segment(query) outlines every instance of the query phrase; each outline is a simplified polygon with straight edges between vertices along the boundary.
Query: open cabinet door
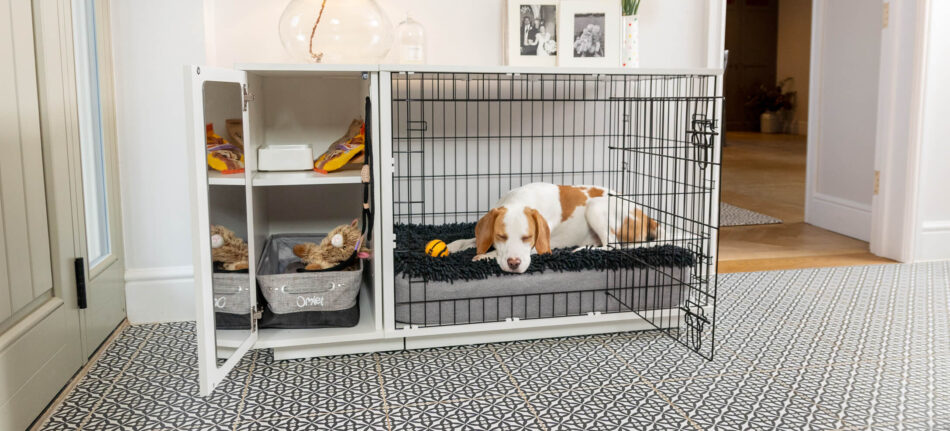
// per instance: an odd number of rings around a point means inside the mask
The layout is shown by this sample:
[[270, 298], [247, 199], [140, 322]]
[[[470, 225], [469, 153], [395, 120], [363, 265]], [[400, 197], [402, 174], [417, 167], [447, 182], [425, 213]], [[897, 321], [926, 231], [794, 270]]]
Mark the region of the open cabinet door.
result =
[[[649, 89], [642, 83], [628, 83], [623, 95], [615, 96], [611, 109], [612, 132], [617, 137], [608, 150], [609, 182], [613, 195], [608, 200], [608, 213], [617, 220], [625, 220], [614, 232], [609, 247], [623, 250], [637, 263], [636, 267], [608, 272], [606, 293], [674, 340], [708, 359], [714, 356], [716, 289], [716, 268], [718, 248], [720, 165], [721, 155], [721, 74], [671, 76], [649, 81]], [[671, 251], [686, 250], [676, 260], [660, 262], [646, 260], [637, 250], [642, 247], [661, 247]], [[655, 221], [642, 222], [644, 214]]]
[[[230, 261], [225, 264], [213, 262], [214, 249], [224, 250], [232, 244], [235, 237], [250, 243], [253, 232], [247, 221], [250, 204], [248, 194], [249, 181], [243, 168], [243, 137], [247, 135], [247, 81], [245, 72], [191, 66], [186, 69], [187, 94], [190, 123], [189, 153], [192, 164], [192, 219], [197, 333], [200, 389], [201, 395], [208, 395], [228, 374], [257, 340], [257, 314], [254, 258], [243, 263]], [[227, 142], [217, 141], [213, 146], [225, 156], [233, 156], [233, 161], [225, 163], [225, 172], [211, 169], [205, 140], [212, 132]], [[223, 227], [234, 234], [213, 229], [211, 225]], [[241, 127], [236, 126], [236, 120], [241, 120]]]

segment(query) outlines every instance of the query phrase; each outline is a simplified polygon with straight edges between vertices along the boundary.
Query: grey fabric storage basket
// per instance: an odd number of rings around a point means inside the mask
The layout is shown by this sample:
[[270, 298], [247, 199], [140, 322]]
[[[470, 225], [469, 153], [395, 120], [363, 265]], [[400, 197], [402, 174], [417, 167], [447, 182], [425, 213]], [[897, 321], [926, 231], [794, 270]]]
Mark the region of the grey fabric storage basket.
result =
[[305, 242], [319, 243], [325, 235], [319, 234], [279, 234], [271, 237], [264, 248], [257, 275], [258, 285], [270, 311], [276, 315], [303, 312], [326, 312], [350, 309], [356, 306], [363, 273], [362, 261], [357, 261], [358, 269], [352, 271], [296, 272], [296, 268], [301, 268], [300, 259], [292, 253], [294, 245]]
[[249, 292], [250, 276], [246, 271], [242, 273], [234, 272], [216, 272], [212, 274], [213, 283], [212, 292], [213, 290], [214, 310], [217, 313], [244, 314], [250, 314], [250, 296]]

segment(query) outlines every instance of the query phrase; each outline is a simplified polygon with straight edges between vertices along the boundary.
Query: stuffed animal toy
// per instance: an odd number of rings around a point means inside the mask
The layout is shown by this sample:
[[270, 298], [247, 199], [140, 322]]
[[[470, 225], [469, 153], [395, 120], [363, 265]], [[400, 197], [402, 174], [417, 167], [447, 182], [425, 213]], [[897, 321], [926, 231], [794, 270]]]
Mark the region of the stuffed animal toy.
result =
[[303, 243], [295, 245], [293, 251], [306, 265], [305, 269], [311, 271], [332, 268], [348, 260], [358, 248], [357, 257], [366, 259], [371, 253], [361, 242], [361, 233], [357, 226], [359, 219], [355, 219], [349, 224], [336, 227], [318, 245], [314, 243]]
[[230, 271], [234, 271], [248, 269], [248, 247], [245, 241], [234, 234], [234, 232], [220, 225], [211, 225], [212, 262], [221, 263], [221, 267], [225, 270]]

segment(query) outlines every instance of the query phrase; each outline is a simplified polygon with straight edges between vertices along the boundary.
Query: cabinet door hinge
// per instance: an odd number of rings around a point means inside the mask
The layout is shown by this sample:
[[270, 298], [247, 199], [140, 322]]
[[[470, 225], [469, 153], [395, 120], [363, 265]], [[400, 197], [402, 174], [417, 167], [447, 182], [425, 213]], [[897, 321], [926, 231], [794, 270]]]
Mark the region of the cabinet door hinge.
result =
[[252, 307], [250, 311], [251, 313], [251, 319], [252, 331], [256, 331], [258, 328], [258, 321], [262, 318], [263, 306], [259, 304]]
[[875, 170], [874, 174], [873, 193], [873, 195], [878, 195], [880, 190], [880, 171]]
[[243, 111], [248, 111], [248, 102], [255, 100], [254, 94], [248, 92], [247, 84], [242, 84], [242, 99]]
[[882, 19], [882, 28], [886, 29], [889, 25], [889, 2], [884, 2], [883, 4]]
[[74, 268], [77, 293], [77, 303], [79, 309], [87, 309], [86, 281], [85, 280], [85, 267], [84, 258], [80, 257], [74, 260]]

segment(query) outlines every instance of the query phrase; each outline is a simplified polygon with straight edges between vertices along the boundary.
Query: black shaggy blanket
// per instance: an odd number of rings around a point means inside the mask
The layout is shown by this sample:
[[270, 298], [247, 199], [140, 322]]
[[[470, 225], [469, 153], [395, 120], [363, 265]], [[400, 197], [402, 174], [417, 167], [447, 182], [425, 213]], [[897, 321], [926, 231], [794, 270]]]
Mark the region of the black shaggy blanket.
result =
[[[396, 239], [396, 249], [394, 255], [394, 271], [404, 277], [421, 278], [429, 281], [450, 282], [458, 280], [474, 280], [500, 276], [519, 275], [502, 271], [494, 260], [471, 261], [477, 252], [474, 248], [457, 252], [445, 257], [431, 257], [425, 253], [425, 245], [433, 239], [440, 239], [447, 243], [460, 239], [474, 237], [475, 223], [456, 223], [440, 225], [395, 224], [394, 228]], [[570, 248], [554, 249], [551, 254], [532, 255], [531, 263], [526, 273], [542, 273], [549, 270], [559, 272], [593, 270], [611, 270], [652, 266], [667, 266], [682, 267], [691, 266], [696, 262], [693, 253], [683, 248], [670, 245], [618, 250], [582, 250], [575, 252]]]

